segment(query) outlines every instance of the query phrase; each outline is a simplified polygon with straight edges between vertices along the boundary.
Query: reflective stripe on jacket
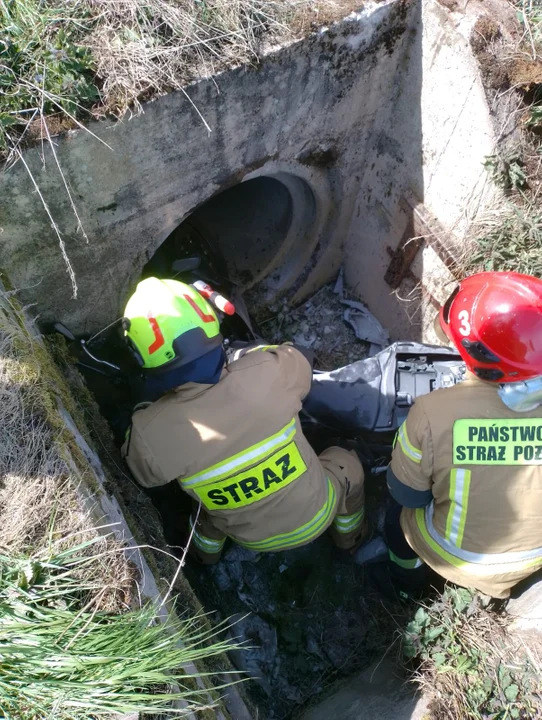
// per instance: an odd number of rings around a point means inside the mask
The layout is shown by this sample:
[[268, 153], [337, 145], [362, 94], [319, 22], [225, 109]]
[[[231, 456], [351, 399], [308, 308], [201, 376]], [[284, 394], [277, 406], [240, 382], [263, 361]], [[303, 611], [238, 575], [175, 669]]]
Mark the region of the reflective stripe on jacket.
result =
[[511, 587], [542, 565], [542, 436], [542, 407], [520, 414], [509, 410], [499, 398], [496, 387], [469, 374], [464, 382], [451, 388], [436, 391], [417, 399], [398, 435], [392, 458], [391, 469], [398, 481], [422, 495], [431, 493], [432, 501], [425, 509], [403, 508], [401, 526], [412, 549], [438, 573], [456, 584], [476, 587], [480, 591], [496, 597], [508, 597]]
[[212, 530], [197, 529], [194, 538], [202, 552], [219, 552], [225, 536], [254, 549], [271, 550], [304, 544], [323, 532], [332, 522], [337, 509], [337, 488], [327, 479], [325, 471], [303, 434], [298, 415], [303, 399], [310, 390], [312, 370], [309, 362], [294, 347], [282, 345], [252, 349], [226, 367], [219, 382], [213, 386], [189, 383], [176, 389], [133, 416], [131, 439], [124, 447], [127, 463], [140, 484], [150, 487], [178, 479], [185, 492], [201, 502], [205, 523], [211, 523]]
[[509, 551], [501, 553], [479, 553], [466, 550], [437, 533], [433, 523], [434, 509], [434, 502], [425, 508], [416, 508], [416, 522], [422, 536], [427, 543], [443, 560], [460, 569], [475, 576], [479, 574], [492, 576], [496, 573], [519, 572], [523, 570], [532, 571], [542, 564], [542, 547], [521, 551]]
[[337, 503], [337, 495], [334, 486], [328, 478], [327, 480], [327, 497], [321, 509], [307, 522], [289, 532], [272, 536], [261, 541], [246, 542], [240, 543], [250, 549], [261, 551], [274, 551], [287, 549], [308, 543], [320, 536], [327, 529], [334, 517]]

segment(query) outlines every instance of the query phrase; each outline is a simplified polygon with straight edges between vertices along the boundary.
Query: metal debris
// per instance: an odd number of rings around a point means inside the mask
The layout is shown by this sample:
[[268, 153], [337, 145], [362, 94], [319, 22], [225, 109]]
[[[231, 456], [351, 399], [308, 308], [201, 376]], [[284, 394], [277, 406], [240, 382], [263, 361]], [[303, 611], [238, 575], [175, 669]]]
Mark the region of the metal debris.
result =
[[387, 332], [376, 318], [368, 309], [365, 305], [357, 301], [346, 299], [344, 289], [343, 273], [342, 269], [335, 285], [334, 291], [340, 298], [342, 304], [347, 306], [347, 310], [344, 311], [344, 319], [353, 329], [357, 338], [370, 344], [369, 352], [369, 356], [372, 357], [390, 344], [389, 334]]

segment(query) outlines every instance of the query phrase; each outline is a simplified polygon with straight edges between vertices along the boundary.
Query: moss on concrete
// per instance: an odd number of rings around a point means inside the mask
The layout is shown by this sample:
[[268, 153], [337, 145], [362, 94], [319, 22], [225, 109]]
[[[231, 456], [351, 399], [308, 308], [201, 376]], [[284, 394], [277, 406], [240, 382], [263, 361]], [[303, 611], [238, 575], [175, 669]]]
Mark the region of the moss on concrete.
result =
[[[153, 548], [166, 548], [166, 543], [158, 515], [151, 502], [128, 474], [108, 424], [100, 413], [97, 403], [80, 375], [65, 339], [59, 336], [51, 336], [46, 339], [47, 348], [43, 347], [44, 358], [40, 357], [51, 377], [61, 388], [59, 395], [63, 403], [91, 448], [99, 448], [98, 452], [107, 481], [107, 491], [114, 495], [120, 506], [127, 523], [138, 545], [144, 546], [141, 551], [160, 589], [165, 592], [169, 586], [168, 578], [175, 576], [177, 564], [173, 557]], [[180, 616], [198, 616], [202, 630], [209, 630], [212, 626], [184, 573], [179, 573], [173, 588], [176, 606]], [[219, 674], [235, 670], [226, 656], [216, 656], [197, 663], [198, 670], [203, 674], [201, 680], [226, 717], [230, 716], [220, 700], [220, 693], [213, 686], [224, 683]], [[213, 709], [199, 713], [202, 720], [215, 720], [216, 714]], [[186, 685], [197, 689], [196, 679], [187, 678]], [[91, 490], [95, 489], [96, 482], [91, 480]], [[83, 454], [76, 445], [79, 457]], [[69, 452], [76, 443], [71, 442]], [[144, 522], [136, 516], [144, 516]]]

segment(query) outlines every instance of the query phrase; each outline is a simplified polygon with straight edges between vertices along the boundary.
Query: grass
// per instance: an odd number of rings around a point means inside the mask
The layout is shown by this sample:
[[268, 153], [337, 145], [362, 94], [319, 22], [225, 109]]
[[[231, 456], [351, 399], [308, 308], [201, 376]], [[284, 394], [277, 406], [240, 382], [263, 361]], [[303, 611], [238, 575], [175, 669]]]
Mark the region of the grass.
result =
[[141, 605], [136, 567], [128, 560], [123, 544], [111, 535], [100, 535], [78, 495], [78, 484], [88, 484], [88, 462], [71, 440], [57, 409], [56, 398], [62, 396], [65, 407], [71, 407], [61, 388], [62, 382], [41, 344], [33, 337], [32, 328], [10, 293], [0, 294], [0, 550], [0, 715], [20, 720], [79, 720], [138, 711], [160, 712], [167, 709], [169, 716], [212, 706], [207, 680], [198, 680], [211, 673], [186, 669], [187, 663], [217, 661], [228, 646], [217, 638], [220, 626], [213, 630], [197, 612], [182, 622], [170, 616], [165, 623], [159, 622], [167, 606]]
[[411, 665], [416, 662], [415, 681], [432, 699], [431, 716], [432, 720], [527, 720], [542, 716], [542, 701], [539, 677], [541, 641], [535, 636], [527, 637], [518, 632], [508, 633], [506, 616], [488, 610], [489, 599], [463, 588], [453, 588], [448, 586], [441, 597], [428, 606], [420, 607], [403, 634], [403, 656]]
[[539, 204], [528, 200], [521, 205], [508, 202], [490, 219], [482, 221], [476, 233], [474, 241], [462, 264], [466, 274], [479, 271], [514, 271], [542, 278], [542, 209]]
[[45, 116], [61, 116], [67, 118], [78, 116], [81, 110], [92, 106], [100, 97], [98, 89], [94, 82], [95, 65], [89, 49], [79, 44], [90, 24], [90, 14], [77, 3], [69, 1], [56, 6], [37, 0], [0, 0], [0, 151], [14, 150], [23, 133], [33, 130], [39, 133], [39, 126]]
[[188, 681], [195, 676], [185, 672], [186, 664], [225, 652], [233, 645], [215, 639], [220, 627], [212, 632], [201, 631], [196, 618], [179, 622], [170, 617], [166, 623], [158, 621], [157, 608], [151, 604], [119, 614], [100, 611], [83, 606], [81, 600], [89, 589], [77, 576], [77, 567], [95, 562], [96, 558], [87, 554], [91, 541], [61, 552], [32, 557], [0, 555], [0, 705], [4, 717], [32, 720], [53, 717], [57, 720], [77, 720], [138, 712], [153, 713], [167, 711], [169, 716], [185, 715], [209, 707], [209, 699], [204, 690], [194, 690]]
[[184, 87], [187, 83], [242, 63], [258, 63], [265, 47], [277, 42], [287, 41], [307, 33], [317, 25], [336, 19], [362, 3], [354, 0], [0, 0], [0, 155], [12, 162], [19, 158], [18, 150], [23, 140], [48, 140], [51, 136], [92, 116], [112, 115], [121, 118], [128, 109], [139, 110], [144, 100]]
[[[509, 91], [517, 94], [519, 108], [515, 116], [520, 135], [511, 147], [508, 141], [498, 144], [496, 153], [485, 158], [484, 167], [491, 182], [502, 190], [503, 200], [490, 216], [478, 221], [471, 234], [471, 243], [460, 264], [465, 275], [481, 271], [514, 271], [542, 277], [542, 212], [539, 207], [542, 187], [542, 86], [539, 82], [542, 63], [542, 2], [538, 0], [516, 0], [512, 3], [516, 10], [520, 31], [513, 45], [509, 43], [501, 49], [496, 61], [505, 64], [512, 86]], [[501, 135], [506, 135], [503, 128]]]
[[533, 60], [540, 56], [542, 44], [542, 3], [538, 0], [514, 0], [512, 4], [515, 6], [518, 20], [523, 30], [523, 35], [520, 41], [520, 46], [523, 51], [530, 54]]

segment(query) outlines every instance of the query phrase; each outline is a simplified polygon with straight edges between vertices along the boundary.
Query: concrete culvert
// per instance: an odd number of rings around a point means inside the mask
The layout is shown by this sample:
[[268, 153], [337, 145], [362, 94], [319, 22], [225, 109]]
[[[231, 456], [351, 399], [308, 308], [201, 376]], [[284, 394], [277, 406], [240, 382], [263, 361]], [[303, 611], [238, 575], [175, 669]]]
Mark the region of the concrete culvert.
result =
[[[125, 347], [118, 324], [129, 296], [143, 275], [171, 276], [172, 262], [197, 256], [208, 275], [243, 298], [267, 342], [304, 341], [317, 355], [320, 368], [331, 370], [358, 360], [366, 350], [343, 324], [344, 311], [333, 284], [341, 268], [349, 299], [363, 300], [389, 333], [391, 339], [431, 342], [433, 314], [459, 279], [472, 228], [505, 199], [483, 168], [503, 131], [495, 128], [469, 36], [481, 11], [476, 3], [457, 4], [448, 0], [370, 0], [343, 21], [261, 55], [256, 63], [211, 76], [145, 104], [145, 112], [127, 122], [93, 121], [88, 128], [27, 148], [18, 145], [22, 159], [0, 177], [2, 202], [2, 279], [45, 328], [61, 321], [78, 336], [88, 337], [112, 325], [91, 347], [97, 356], [125, 368]], [[233, 666], [253, 677], [241, 699], [234, 690], [225, 707], [205, 716], [238, 720], [329, 720], [413, 719], [422, 713], [395, 658], [398, 635], [416, 611], [384, 600], [368, 581], [370, 572], [336, 549], [325, 535], [298, 550], [257, 555], [230, 543], [220, 564], [208, 569], [190, 563], [180, 572], [171, 551], [179, 544], [178, 529], [191, 507], [177, 483], [171, 493], [147, 493], [130, 477], [103, 418], [112, 422], [121, 407], [130, 415], [134, 403], [121, 378], [106, 379], [107, 369], [83, 369], [86, 387], [61, 341], [50, 343], [70, 389], [62, 387], [62, 401], [81, 410], [85, 424], [74, 414], [82, 449], [99, 477], [95, 483], [81, 472], [81, 485], [99, 504], [100, 524], [119, 523], [118, 539], [143, 548], [140, 585], [173, 584], [180, 613], [208, 611], [212, 622], [231, 617], [238, 619], [237, 632], [250, 646], [201, 669], [222, 684]], [[367, 511], [376, 527], [381, 527], [379, 508], [387, 493], [383, 473], [367, 481]], [[242, 339], [244, 318], [223, 322], [224, 336]], [[535, 591], [531, 608], [519, 603], [517, 614], [540, 613], [540, 593]], [[520, 116], [503, 103], [508, 91], [494, 101], [510, 119]], [[55, 428], [62, 440], [68, 422], [63, 414]], [[0, 119], [9, 130], [12, 111]], [[349, 13], [356, 3], [338, 1]], [[435, 682], [440, 705], [446, 701]]]
[[262, 176], [238, 185], [219, 194], [207, 202], [191, 215], [191, 220], [199, 226], [205, 234], [214, 238], [225, 259], [230, 279], [247, 287], [272, 264], [280, 253], [285, 239], [291, 226], [293, 213], [292, 198], [286, 186], [279, 181], [271, 177]]
[[260, 285], [265, 297], [274, 296], [293, 285], [310, 259], [316, 243], [315, 212], [316, 199], [306, 180], [289, 173], [279, 172], [272, 175], [260, 175], [250, 178], [219, 193], [197, 207], [167, 238], [143, 270], [143, 277], [155, 272], [167, 274], [175, 260], [195, 254], [204, 258], [218, 276], [225, 276], [242, 290]]

